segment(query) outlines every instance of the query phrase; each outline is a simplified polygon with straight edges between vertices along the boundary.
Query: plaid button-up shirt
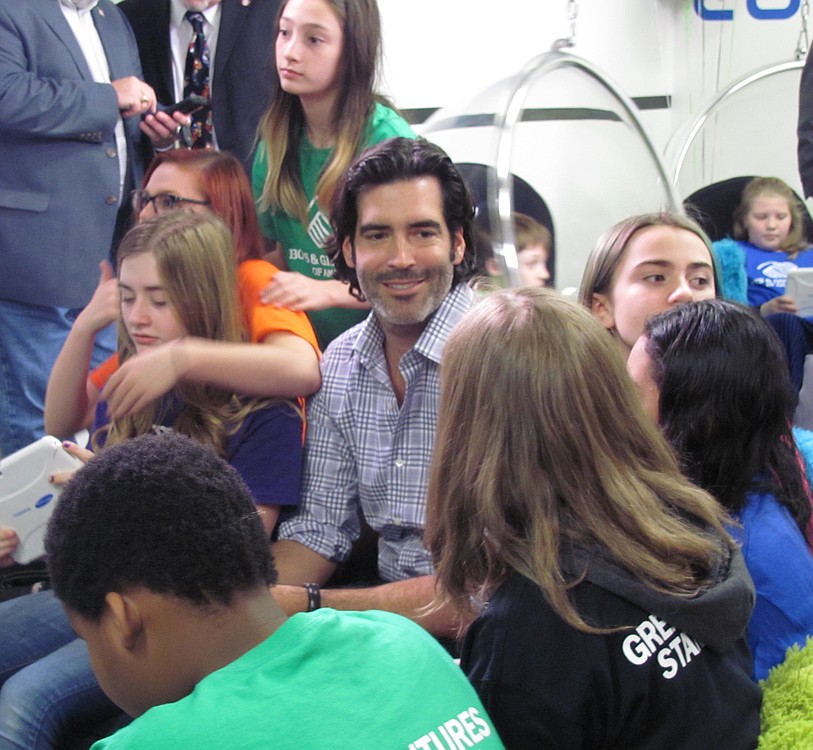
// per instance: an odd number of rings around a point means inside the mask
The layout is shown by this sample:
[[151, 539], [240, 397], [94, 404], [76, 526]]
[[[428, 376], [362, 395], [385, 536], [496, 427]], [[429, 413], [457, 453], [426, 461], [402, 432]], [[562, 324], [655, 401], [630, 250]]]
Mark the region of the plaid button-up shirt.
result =
[[388, 372], [384, 351], [384, 332], [375, 313], [331, 343], [322, 361], [322, 388], [309, 399], [307, 433], [301, 502], [297, 515], [281, 523], [278, 538], [298, 541], [322, 556], [336, 562], [345, 561], [359, 532], [358, 509], [362, 510], [366, 521], [379, 535], [379, 575], [386, 580], [398, 580], [432, 573], [433, 569], [423, 541], [428, 473], [436, 429], [439, 395], [439, 363], [448, 334], [473, 304], [474, 295], [464, 283], [452, 289], [430, 320], [413, 348], [403, 356], [399, 366], [406, 385], [404, 402], [399, 408]]

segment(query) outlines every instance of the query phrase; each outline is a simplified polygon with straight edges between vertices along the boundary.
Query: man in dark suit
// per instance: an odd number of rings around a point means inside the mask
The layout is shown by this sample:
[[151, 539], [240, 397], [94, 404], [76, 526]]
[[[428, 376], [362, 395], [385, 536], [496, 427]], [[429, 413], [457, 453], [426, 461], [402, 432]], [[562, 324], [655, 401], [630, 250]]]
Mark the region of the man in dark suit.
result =
[[0, 448], [6, 455], [42, 435], [42, 411], [47, 378], [76, 313], [90, 298], [97, 284], [99, 262], [109, 256], [115, 227], [128, 213], [130, 188], [138, 182], [144, 168], [138, 117], [155, 106], [155, 93], [142, 79], [136, 44], [125, 18], [109, 0], [0, 0], [0, 261]]
[[803, 187], [803, 194], [805, 198], [813, 196], [813, 51], [807, 57], [801, 78], [799, 94], [798, 123], [797, 132], [798, 140], [797, 149], [799, 173]]
[[213, 60], [211, 91], [214, 134], [218, 148], [232, 152], [239, 157], [250, 175], [257, 124], [269, 104], [272, 76], [276, 75], [273, 58], [278, 0], [124, 0], [119, 6], [130, 22], [136, 37], [146, 81], [154, 87], [160, 104], [169, 105], [183, 98], [183, 64], [180, 59], [192, 35], [192, 26], [183, 16], [187, 10], [202, 12], [206, 19], [204, 28]]

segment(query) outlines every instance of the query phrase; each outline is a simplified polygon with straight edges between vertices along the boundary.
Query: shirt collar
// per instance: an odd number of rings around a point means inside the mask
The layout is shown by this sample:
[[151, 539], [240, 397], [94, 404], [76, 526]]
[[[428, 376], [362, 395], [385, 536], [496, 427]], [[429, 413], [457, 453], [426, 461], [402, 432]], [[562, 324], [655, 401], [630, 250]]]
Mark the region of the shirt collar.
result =
[[438, 364], [440, 363], [443, 350], [447, 340], [452, 330], [473, 305], [475, 297], [474, 293], [466, 283], [460, 283], [450, 291], [433, 315], [413, 348], [413, 350]]
[[78, 13], [89, 12], [95, 8], [99, 1], [100, 0], [59, 0], [60, 5], [72, 10], [76, 10]]
[[[181, 0], [171, 0], [170, 12], [170, 22], [176, 29], [180, 29], [184, 22], [185, 16], [188, 10]], [[220, 10], [222, 2], [213, 5], [201, 12], [205, 19], [210, 25], [214, 25], [215, 20]], [[206, 35], [208, 39], [208, 31]]]

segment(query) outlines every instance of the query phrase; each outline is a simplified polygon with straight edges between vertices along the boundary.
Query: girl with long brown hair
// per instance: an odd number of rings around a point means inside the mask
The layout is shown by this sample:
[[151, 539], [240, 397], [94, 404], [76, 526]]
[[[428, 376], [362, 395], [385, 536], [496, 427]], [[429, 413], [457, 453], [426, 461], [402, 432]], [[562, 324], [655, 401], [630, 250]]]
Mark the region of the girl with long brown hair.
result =
[[[124, 364], [190, 336], [237, 343], [243, 339], [241, 313], [237, 298], [236, 262], [230, 231], [214, 213], [175, 212], [145, 220], [129, 231], [119, 247], [118, 285], [120, 291], [119, 356]], [[93, 431], [95, 447], [101, 450], [139, 435], [171, 429], [190, 436], [223, 456], [247, 486], [266, 534], [271, 537], [281, 507], [298, 505], [302, 457], [302, 415], [292, 400], [263, 400], [244, 397], [209, 384], [185, 382], [126, 417], [109, 419], [103, 402], [98, 403]], [[0, 613], [7, 657], [0, 671], [0, 737], [28, 738], [31, 725], [37, 742], [19, 740], [21, 746], [56, 747], [66, 729], [94, 724], [118, 713], [117, 707], [103, 694], [94, 677], [84, 644], [77, 640], [60, 605], [49, 590], [7, 601]], [[86, 461], [91, 455], [74, 445], [70, 450]]]
[[323, 349], [337, 335], [367, 316], [367, 305], [350, 295], [348, 285], [333, 279], [333, 268], [325, 247], [331, 233], [327, 212], [338, 181], [351, 162], [365, 147], [394, 136], [415, 137], [410, 127], [392, 108], [388, 100], [375, 92], [381, 45], [380, 18], [376, 0], [286, 0], [279, 11], [276, 44], [277, 79], [271, 105], [261, 121], [259, 145], [253, 171], [253, 183], [262, 231], [278, 248], [277, 264], [290, 270], [275, 277], [262, 297], [265, 302], [307, 311]]
[[543, 289], [523, 289], [497, 293], [476, 307], [451, 334], [444, 351], [440, 413], [428, 499], [426, 541], [435, 561], [441, 601], [480, 614], [466, 632], [461, 661], [508, 748], [551, 748], [754, 747], [758, 733], [759, 691], [750, 678], [750, 659], [743, 634], [753, 602], [753, 588], [738, 550], [724, 529], [725, 514], [713, 498], [684, 479], [667, 444], [645, 417], [614, 341], [584, 307]]

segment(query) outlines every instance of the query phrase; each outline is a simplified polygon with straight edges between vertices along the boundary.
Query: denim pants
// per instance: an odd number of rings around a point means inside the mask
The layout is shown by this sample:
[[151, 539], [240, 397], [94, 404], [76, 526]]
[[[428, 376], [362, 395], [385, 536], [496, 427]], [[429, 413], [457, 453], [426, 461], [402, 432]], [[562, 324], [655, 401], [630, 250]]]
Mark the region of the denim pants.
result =
[[0, 727], [0, 750], [43, 750], [57, 747], [58, 739], [66, 732], [97, 724], [120, 711], [104, 694], [94, 676], [84, 641], [76, 638], [61, 605], [51, 591], [23, 596], [0, 604]]
[[[38, 306], [0, 299], [0, 450], [3, 455], [8, 455], [38, 439], [44, 434], [43, 415], [46, 385], [54, 362], [80, 309]], [[91, 366], [97, 366], [115, 351], [115, 326], [110, 326], [98, 334]]]

